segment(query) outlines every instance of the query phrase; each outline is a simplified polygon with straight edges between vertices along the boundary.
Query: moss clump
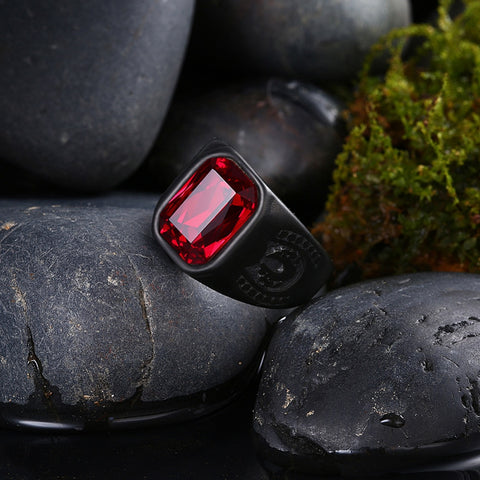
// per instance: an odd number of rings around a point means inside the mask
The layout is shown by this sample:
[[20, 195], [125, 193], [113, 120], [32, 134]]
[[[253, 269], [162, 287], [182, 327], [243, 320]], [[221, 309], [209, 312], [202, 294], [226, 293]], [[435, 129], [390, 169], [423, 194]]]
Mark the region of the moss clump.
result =
[[[449, 1], [441, 1], [438, 11], [438, 26], [415, 25], [393, 32], [376, 47], [376, 51], [388, 49], [391, 55], [387, 74], [380, 78], [369, 74], [375, 50], [363, 70], [358, 91], [351, 107], [349, 120], [351, 129], [342, 152], [337, 159], [334, 181], [327, 205], [326, 218], [313, 229], [335, 261], [338, 272], [353, 263], [359, 264], [365, 277], [420, 270], [480, 271], [480, 1], [465, 0], [465, 12], [454, 20], [448, 16]], [[422, 39], [421, 45], [409, 59], [404, 61], [401, 56], [407, 41], [413, 37]]]

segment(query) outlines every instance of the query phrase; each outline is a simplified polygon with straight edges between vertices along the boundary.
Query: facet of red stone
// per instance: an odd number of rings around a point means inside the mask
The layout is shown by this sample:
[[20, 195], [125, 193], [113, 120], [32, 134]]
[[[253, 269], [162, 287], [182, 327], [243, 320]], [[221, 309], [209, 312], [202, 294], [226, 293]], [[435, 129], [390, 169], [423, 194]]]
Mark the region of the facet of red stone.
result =
[[188, 265], [204, 265], [227, 244], [252, 216], [257, 206], [258, 198], [258, 190], [255, 184], [232, 159], [221, 157], [212, 157], [204, 162], [170, 199], [161, 212], [159, 218], [159, 233]]

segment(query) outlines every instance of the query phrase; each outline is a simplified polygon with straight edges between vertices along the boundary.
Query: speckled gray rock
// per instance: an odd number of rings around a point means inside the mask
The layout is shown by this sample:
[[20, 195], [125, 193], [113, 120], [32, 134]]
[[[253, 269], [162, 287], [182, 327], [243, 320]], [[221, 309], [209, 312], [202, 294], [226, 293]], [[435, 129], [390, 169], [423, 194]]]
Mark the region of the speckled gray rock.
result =
[[241, 391], [254, 374], [268, 324], [266, 310], [240, 303], [213, 291], [180, 272], [155, 243], [150, 234], [151, 210], [143, 208], [35, 206], [22, 203], [21, 207], [0, 207], [0, 423], [37, 427], [82, 428], [101, 426], [117, 427], [195, 417], [221, 406]]
[[198, 3], [196, 20], [192, 38], [192, 46], [197, 48], [195, 57], [205, 64], [209, 58], [219, 66], [239, 69], [243, 67], [250, 72], [254, 69], [271, 74], [287, 75], [310, 80], [349, 79], [358, 71], [370, 47], [392, 28], [407, 26], [410, 22], [410, 5], [408, 0], [278, 0], [274, 2], [267, 0], [245, 0], [240, 2], [236, 0], [204, 0]]
[[432, 461], [443, 461], [463, 452], [478, 451], [480, 426], [480, 274], [425, 273], [366, 282], [336, 290], [287, 318], [278, 328], [269, 347], [257, 400], [254, 425], [265, 455], [273, 462], [306, 471], [349, 474], [376, 473], [417, 466]]
[[135, 170], [148, 152], [160, 127], [177, 79], [189, 33], [194, 0], [145, 1], [141, 2], [80, 0], [59, 3], [51, 0], [30, 1], [0, 2], [0, 29], [2, 36], [0, 63], [0, 158], [22, 167], [57, 184], [71, 188], [93, 190], [106, 189], [119, 183]]
[[306, 223], [310, 222], [323, 210], [335, 158], [343, 144], [344, 129], [340, 117], [343, 106], [339, 101], [322, 90], [300, 82], [271, 79], [266, 81], [229, 86], [184, 96], [174, 101], [148, 162], [152, 175], [161, 187], [166, 188], [181, 170], [206, 143], [216, 136], [230, 144], [240, 152], [275, 193]]

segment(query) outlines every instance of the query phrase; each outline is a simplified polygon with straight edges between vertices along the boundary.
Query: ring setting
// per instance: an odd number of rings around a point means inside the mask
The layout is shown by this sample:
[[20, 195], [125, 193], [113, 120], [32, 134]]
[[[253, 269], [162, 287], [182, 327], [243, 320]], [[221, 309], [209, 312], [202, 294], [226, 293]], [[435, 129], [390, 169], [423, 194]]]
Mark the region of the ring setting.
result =
[[164, 194], [158, 203], [154, 213], [152, 227], [154, 237], [174, 262], [188, 274], [212, 288], [240, 301], [270, 308], [288, 308], [305, 303], [313, 297], [327, 281], [331, 271], [331, 262], [323, 248], [303, 225], [265, 184], [258, 175], [236, 150], [224, 143], [216, 140], [204, 147], [194, 158], [191, 164], [181, 173]]

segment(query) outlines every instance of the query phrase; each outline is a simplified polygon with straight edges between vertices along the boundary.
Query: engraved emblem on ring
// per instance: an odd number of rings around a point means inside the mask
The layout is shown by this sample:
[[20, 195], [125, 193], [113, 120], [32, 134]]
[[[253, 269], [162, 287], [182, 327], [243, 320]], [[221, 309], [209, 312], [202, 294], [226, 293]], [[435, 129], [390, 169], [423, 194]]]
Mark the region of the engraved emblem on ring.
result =
[[287, 291], [300, 280], [304, 273], [306, 268], [305, 259], [301, 252], [293, 246], [286, 243], [276, 241], [268, 243], [265, 253], [257, 264], [246, 267], [244, 271], [245, 276], [253, 286], [266, 293], [281, 293]]

